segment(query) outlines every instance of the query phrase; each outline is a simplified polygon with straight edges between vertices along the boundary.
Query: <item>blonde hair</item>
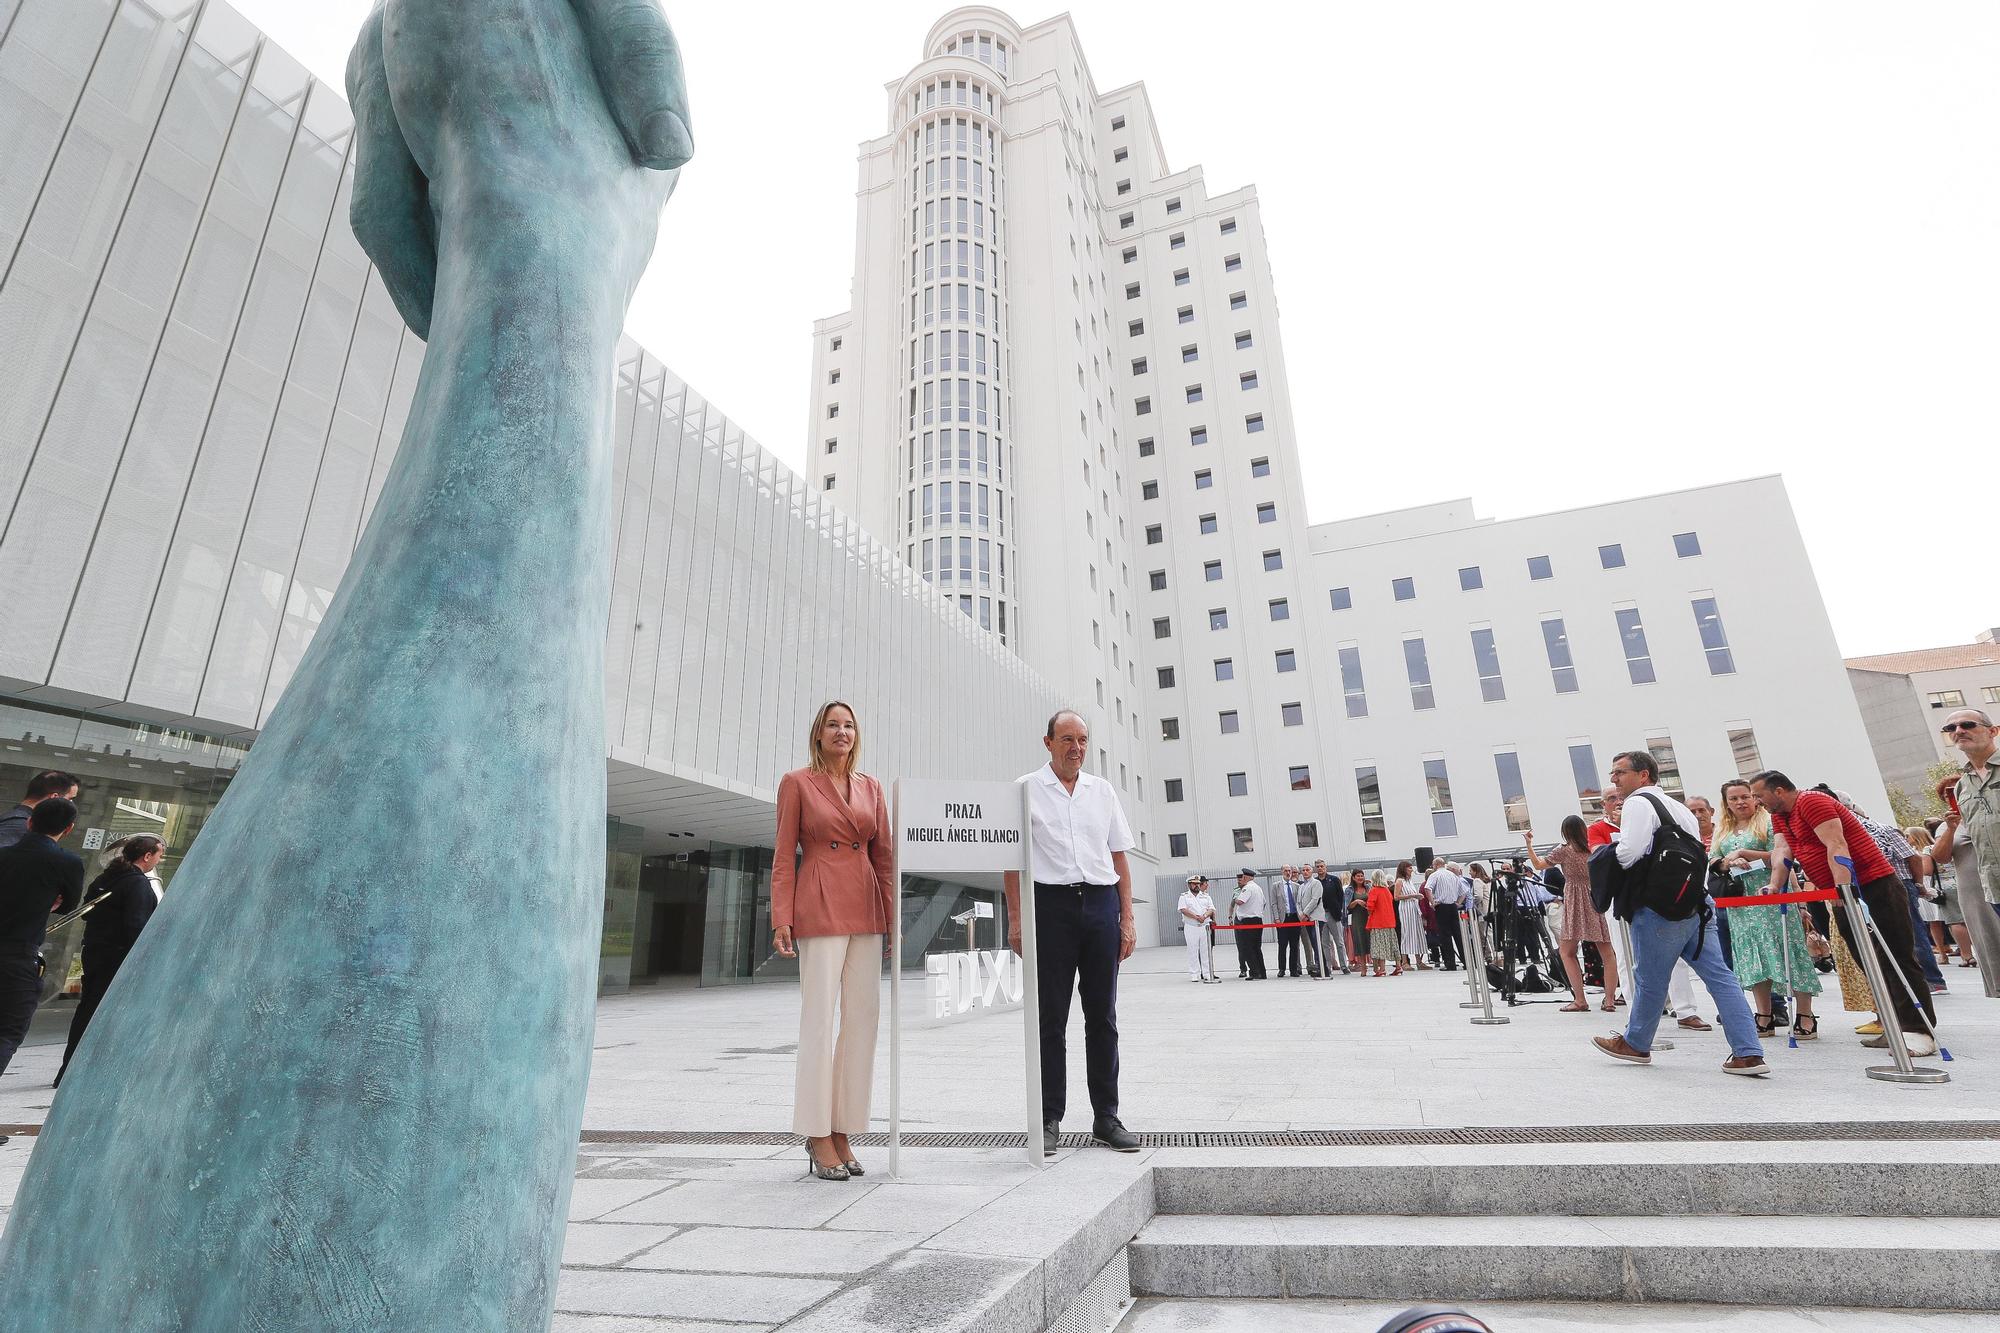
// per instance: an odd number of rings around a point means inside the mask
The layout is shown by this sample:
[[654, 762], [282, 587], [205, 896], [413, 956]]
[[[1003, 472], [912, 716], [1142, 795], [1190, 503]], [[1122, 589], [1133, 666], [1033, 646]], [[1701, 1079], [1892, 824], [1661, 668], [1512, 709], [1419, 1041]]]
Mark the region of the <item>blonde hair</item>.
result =
[[1928, 856], [1934, 841], [1933, 836], [1923, 825], [1915, 825], [1902, 830], [1903, 835], [1915, 851]]
[[1744, 779], [1731, 779], [1721, 786], [1722, 805], [1717, 811], [1714, 837], [1717, 843], [1724, 836], [1747, 828], [1757, 840], [1769, 842], [1774, 834], [1769, 812], [1757, 805], [1748, 821], [1739, 820], [1734, 813], [1728, 799], [1731, 788], [1741, 787], [1748, 792], [1752, 785]]
[[808, 738], [809, 767], [813, 772], [830, 775], [836, 772], [835, 765], [822, 749], [822, 733], [832, 708], [841, 708], [848, 711], [855, 728], [855, 743], [848, 753], [846, 772], [850, 776], [857, 770], [861, 744], [861, 733], [857, 715], [851, 705], [839, 700], [830, 700], [820, 707], [811, 725]]

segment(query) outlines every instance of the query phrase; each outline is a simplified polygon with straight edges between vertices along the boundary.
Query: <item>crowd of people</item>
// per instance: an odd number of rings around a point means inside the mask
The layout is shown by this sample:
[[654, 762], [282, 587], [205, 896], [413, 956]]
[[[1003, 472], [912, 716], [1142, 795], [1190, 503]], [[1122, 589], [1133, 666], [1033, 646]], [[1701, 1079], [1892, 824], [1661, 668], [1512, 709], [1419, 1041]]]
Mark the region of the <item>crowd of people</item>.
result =
[[[1912, 1057], [1937, 1051], [1935, 996], [1949, 992], [1948, 968], [1973, 969], [1989, 997], [2000, 998], [2000, 780], [1992, 761], [2000, 731], [1977, 709], [1951, 713], [1942, 730], [1966, 760], [1960, 775], [1939, 787], [1948, 813], [1905, 828], [1878, 822], [1850, 795], [1825, 786], [1801, 788], [1777, 769], [1725, 782], [1714, 800], [1664, 791], [1656, 758], [1642, 749], [1615, 757], [1597, 818], [1569, 815], [1551, 845], [1526, 832], [1519, 855], [1340, 872], [1322, 860], [1264, 875], [1244, 867], [1226, 898], [1212, 893], [1207, 876], [1192, 875], [1179, 902], [1190, 982], [1219, 984], [1214, 953], [1223, 932], [1233, 937], [1239, 980], [1268, 979], [1264, 937], [1275, 933], [1279, 977], [1386, 976], [1464, 966], [1467, 931], [1483, 928], [1489, 970], [1513, 989], [1568, 991], [1559, 1013], [1628, 1013], [1622, 1031], [1596, 1042], [1611, 1057], [1646, 1064], [1659, 1023], [1705, 1032], [1721, 1024], [1730, 1046], [1727, 1073], [1768, 1074], [1762, 1044], [1785, 1028], [1799, 1042], [1821, 1037], [1818, 1003], [1835, 975], [1842, 1009], [1864, 1017], [1854, 1033], [1866, 1046], [1886, 1046], [1881, 1010], [1891, 1010]], [[1643, 901], [1642, 888], [1591, 890], [1622, 872], [1642, 879], [1659, 841], [1686, 837], [1703, 875], [1687, 914], [1666, 917]], [[1871, 988], [1849, 917], [1838, 901], [1784, 901], [1774, 895], [1850, 888], [1870, 919], [1885, 996]], [[1714, 1022], [1703, 1016], [1695, 981], [1708, 989]]]

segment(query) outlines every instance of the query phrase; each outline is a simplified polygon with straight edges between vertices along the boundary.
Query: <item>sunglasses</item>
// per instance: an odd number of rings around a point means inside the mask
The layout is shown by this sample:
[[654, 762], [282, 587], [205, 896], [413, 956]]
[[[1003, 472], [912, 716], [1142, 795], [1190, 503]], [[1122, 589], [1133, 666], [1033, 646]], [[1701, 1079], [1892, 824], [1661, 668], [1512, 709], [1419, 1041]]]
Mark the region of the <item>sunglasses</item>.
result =
[[1940, 729], [1941, 734], [1948, 735], [1958, 731], [1973, 731], [1979, 729], [1984, 725], [1975, 720], [1967, 720], [1959, 722], [1944, 724]]

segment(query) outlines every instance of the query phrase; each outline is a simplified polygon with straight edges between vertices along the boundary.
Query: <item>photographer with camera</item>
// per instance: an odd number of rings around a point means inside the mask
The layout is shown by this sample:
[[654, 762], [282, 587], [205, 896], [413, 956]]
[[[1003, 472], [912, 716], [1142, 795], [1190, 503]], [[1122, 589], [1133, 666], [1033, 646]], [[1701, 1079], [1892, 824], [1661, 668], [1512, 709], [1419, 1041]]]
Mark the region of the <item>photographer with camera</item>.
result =
[[1610, 850], [1597, 855], [1614, 857], [1612, 908], [1630, 926], [1634, 993], [1625, 1032], [1592, 1040], [1604, 1054], [1629, 1063], [1650, 1064], [1654, 1035], [1661, 1020], [1670, 972], [1676, 960], [1686, 961], [1714, 1000], [1732, 1053], [1721, 1068], [1730, 1075], [1760, 1077], [1769, 1074], [1749, 1007], [1736, 976], [1722, 958], [1706, 888], [1707, 850], [1698, 839], [1698, 821], [1685, 805], [1660, 790], [1658, 763], [1649, 751], [1635, 750], [1615, 755], [1609, 777], [1624, 799], [1618, 835]]

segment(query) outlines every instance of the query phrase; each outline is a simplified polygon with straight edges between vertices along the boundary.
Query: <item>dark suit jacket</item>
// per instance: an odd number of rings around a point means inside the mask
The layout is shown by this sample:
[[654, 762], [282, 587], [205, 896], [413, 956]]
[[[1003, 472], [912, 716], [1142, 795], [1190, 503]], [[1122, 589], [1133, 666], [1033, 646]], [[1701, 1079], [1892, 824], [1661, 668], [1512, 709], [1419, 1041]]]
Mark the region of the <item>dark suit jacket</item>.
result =
[[68, 912], [80, 905], [84, 872], [83, 861], [44, 835], [30, 832], [14, 847], [0, 848], [0, 949], [13, 953], [37, 951], [45, 940], [47, 923], [51, 910]]
[[85, 902], [107, 894], [86, 916], [82, 950], [85, 969], [115, 971], [133, 946], [152, 915], [157, 903], [149, 876], [121, 859], [93, 880], [85, 896]]

